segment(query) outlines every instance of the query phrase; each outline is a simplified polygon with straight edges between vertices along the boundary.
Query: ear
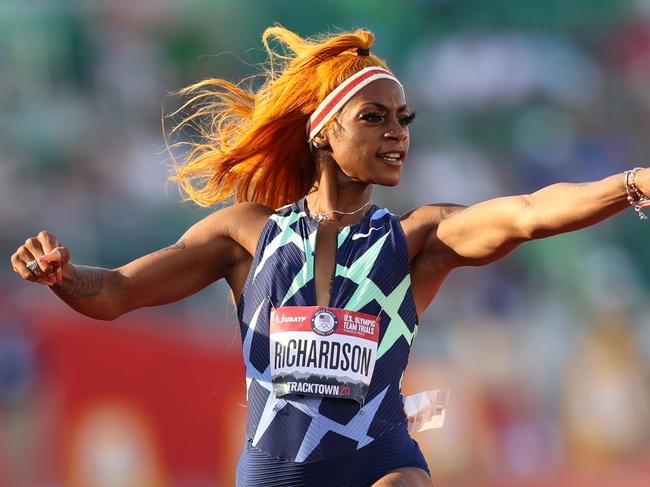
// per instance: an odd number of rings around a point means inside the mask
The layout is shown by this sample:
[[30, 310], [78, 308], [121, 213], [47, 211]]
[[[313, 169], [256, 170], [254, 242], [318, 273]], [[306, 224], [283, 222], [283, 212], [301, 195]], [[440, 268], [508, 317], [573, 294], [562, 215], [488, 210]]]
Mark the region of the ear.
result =
[[329, 140], [326, 134], [326, 130], [324, 129], [314, 136], [312, 140], [312, 144], [316, 149], [321, 150], [326, 150], [330, 148]]

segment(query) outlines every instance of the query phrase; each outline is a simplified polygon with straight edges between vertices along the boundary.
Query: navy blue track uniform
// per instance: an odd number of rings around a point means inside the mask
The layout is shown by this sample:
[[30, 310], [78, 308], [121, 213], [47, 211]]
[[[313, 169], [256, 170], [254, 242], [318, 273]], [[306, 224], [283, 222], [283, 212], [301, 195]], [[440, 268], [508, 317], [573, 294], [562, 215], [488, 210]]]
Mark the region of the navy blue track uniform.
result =
[[269, 336], [269, 319], [272, 308], [288, 306], [314, 306], [316, 302], [314, 274], [314, 255], [318, 222], [307, 215], [303, 199], [279, 210], [270, 217], [262, 232], [251, 268], [239, 302], [238, 315], [241, 329], [246, 374], [248, 409], [247, 440], [238, 464], [237, 485], [241, 487], [338, 485], [362, 486], [371, 484], [392, 470], [403, 467], [416, 467], [429, 471], [426, 462], [416, 442], [409, 436], [401, 391], [401, 380], [407, 364], [411, 343], [417, 331], [417, 314], [411, 290], [407, 242], [398, 218], [387, 210], [373, 205], [361, 221], [338, 231], [335, 269], [329, 306], [379, 316], [381, 321], [374, 373], [363, 405], [352, 400], [291, 394], [279, 397], [273, 391], [270, 367]]

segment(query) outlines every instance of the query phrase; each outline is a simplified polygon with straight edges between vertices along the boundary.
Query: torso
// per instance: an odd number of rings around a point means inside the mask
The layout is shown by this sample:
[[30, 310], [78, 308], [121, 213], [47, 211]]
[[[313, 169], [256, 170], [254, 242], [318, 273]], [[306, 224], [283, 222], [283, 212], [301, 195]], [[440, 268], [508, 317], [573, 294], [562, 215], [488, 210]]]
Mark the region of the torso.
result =
[[[409, 443], [400, 388], [401, 378], [407, 363], [411, 343], [417, 331], [417, 315], [413, 298], [408, 257], [409, 250], [401, 222], [387, 210], [374, 207], [355, 224], [340, 228], [336, 225], [320, 225], [305, 213], [304, 202], [300, 201], [272, 215], [264, 224], [245, 285], [240, 293], [238, 308], [247, 378], [249, 446], [272, 457], [297, 462], [310, 462], [357, 451], [361, 446], [372, 444], [390, 431]], [[291, 393], [287, 396], [276, 396], [271, 385], [272, 363], [278, 352], [271, 339], [269, 316], [272, 310], [282, 307], [302, 307], [315, 305], [346, 310], [380, 318], [375, 367], [367, 393], [360, 403], [347, 399], [320, 397]], [[322, 252], [323, 243], [331, 245], [331, 250]]]

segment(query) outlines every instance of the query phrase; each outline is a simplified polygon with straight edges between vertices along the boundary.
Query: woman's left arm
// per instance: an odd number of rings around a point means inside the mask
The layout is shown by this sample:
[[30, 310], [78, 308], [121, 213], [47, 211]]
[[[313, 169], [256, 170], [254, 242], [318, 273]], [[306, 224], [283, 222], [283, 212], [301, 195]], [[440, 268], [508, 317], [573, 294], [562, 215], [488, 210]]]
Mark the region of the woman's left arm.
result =
[[[447, 218], [441, 218], [438, 224], [433, 246], [427, 245], [432, 252], [448, 254], [441, 257], [453, 267], [465, 265], [483, 265], [499, 259], [524, 242], [584, 228], [597, 223], [629, 207], [626, 178], [624, 173], [611, 176], [599, 181], [575, 184], [567, 183], [553, 184], [531, 194], [492, 199], [451, 213]], [[637, 188], [643, 195], [650, 195], [650, 168], [637, 170], [634, 180]]]

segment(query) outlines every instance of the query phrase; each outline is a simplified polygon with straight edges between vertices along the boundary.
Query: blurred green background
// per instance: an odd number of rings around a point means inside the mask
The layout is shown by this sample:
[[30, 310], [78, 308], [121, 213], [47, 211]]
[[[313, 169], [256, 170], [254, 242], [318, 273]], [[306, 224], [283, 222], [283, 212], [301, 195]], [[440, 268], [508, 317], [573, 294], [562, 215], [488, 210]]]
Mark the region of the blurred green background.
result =
[[[180, 101], [169, 93], [208, 76], [236, 81], [255, 73], [263, 57], [260, 36], [265, 27], [279, 23], [302, 35], [364, 27], [377, 34], [373, 51], [385, 59], [406, 86], [408, 103], [418, 112], [403, 181], [397, 189], [378, 188], [374, 199], [397, 213], [425, 203], [450, 201], [467, 205], [494, 196], [530, 192], [552, 182], [595, 180], [648, 162], [650, 148], [650, 0], [412, 0], [300, 1], [118, 0], [4, 0], [0, 5], [0, 251], [5, 263], [0, 268], [0, 485], [17, 486], [230, 485], [233, 466], [219, 457], [200, 465], [185, 464], [161, 445], [158, 474], [148, 476], [99, 449], [90, 465], [92, 482], [75, 480], [75, 460], [61, 459], [65, 433], [53, 434], [51, 404], [59, 404], [57, 388], [49, 385], [42, 329], [61, 331], [72, 317], [48, 290], [22, 281], [12, 273], [8, 258], [27, 237], [47, 228], [71, 249], [74, 262], [111, 268], [174, 242], [190, 226], [211, 211], [180, 203], [177, 188], [166, 184], [169, 162], [161, 126], [161, 113], [170, 113]], [[435, 486], [647, 485], [650, 477], [650, 348], [648, 227], [629, 210], [595, 228], [525, 245], [497, 265], [455, 271], [421, 321], [404, 387], [410, 391], [440, 387], [452, 389], [445, 428], [417, 435], [431, 467]], [[238, 333], [227, 287], [219, 283], [180, 303], [155, 310], [141, 310], [110, 325], [88, 321], [84, 334], [110, 326], [122, 333], [132, 327], [177, 340], [179, 348], [200, 341], [237, 358]], [[243, 428], [227, 446], [235, 459], [243, 440]], [[105, 367], [120, 367], [107, 356]]]

